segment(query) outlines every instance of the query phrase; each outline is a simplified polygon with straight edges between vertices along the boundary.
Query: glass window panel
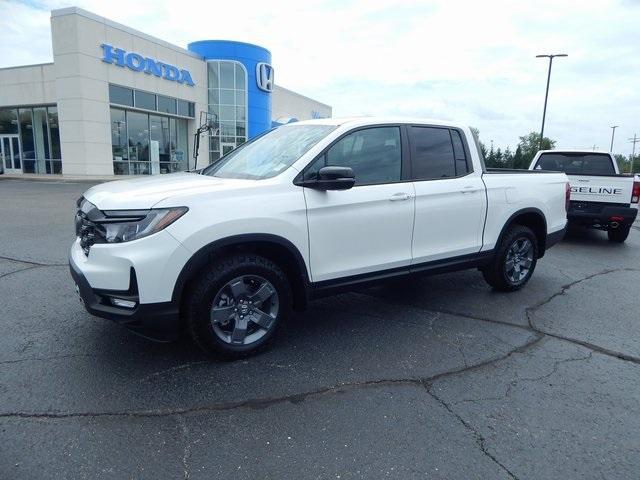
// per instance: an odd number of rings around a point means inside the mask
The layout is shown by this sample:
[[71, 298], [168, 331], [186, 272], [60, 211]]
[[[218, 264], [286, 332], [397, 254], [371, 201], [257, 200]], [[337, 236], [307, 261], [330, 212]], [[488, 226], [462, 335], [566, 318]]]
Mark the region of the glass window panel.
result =
[[245, 107], [236, 107], [236, 121], [241, 122], [245, 122], [246, 120], [245, 111]]
[[[149, 115], [144, 113], [129, 111], [127, 115], [128, 136], [129, 158], [132, 162], [136, 161], [149, 162], [149, 132], [148, 123]], [[135, 166], [136, 172], [140, 172], [140, 166]]]
[[17, 109], [0, 109], [0, 134], [18, 134], [18, 126]]
[[246, 130], [245, 123], [243, 122], [238, 122], [236, 125], [236, 135], [239, 136], [245, 136], [246, 134]]
[[58, 118], [57, 107], [47, 107], [49, 127], [49, 130], [51, 138], [51, 159], [61, 159], [60, 139], [59, 132], [59, 127]]
[[189, 106], [189, 102], [182, 100], [178, 100], [177, 102], [178, 112], [177, 110], [178, 115], [187, 116], [192, 116], [194, 115], [190, 115]]
[[235, 114], [235, 108], [232, 106], [221, 106], [220, 108], [219, 121], [223, 122], [227, 121], [230, 122], [234, 122], [236, 121]]
[[210, 163], [212, 163], [220, 159], [220, 152], [216, 151], [214, 152], [210, 152]]
[[245, 90], [246, 88], [245, 72], [243, 67], [238, 63], [235, 63], [235, 88], [239, 90]]
[[221, 122], [220, 125], [220, 135], [223, 137], [235, 137], [235, 123], [229, 122]]
[[219, 62], [215, 61], [209, 61], [208, 64], [208, 89], [215, 89], [219, 88]]
[[13, 168], [20, 169], [22, 168], [21, 163], [20, 146], [18, 137], [13, 136], [15, 137], [11, 137], [11, 144], [13, 152]]
[[219, 151], [220, 149], [219, 137], [215, 136], [214, 136], [210, 138], [210, 150], [213, 151]]
[[468, 165], [466, 159], [464, 147], [460, 134], [457, 130], [451, 130], [451, 136], [453, 144], [455, 159], [456, 167], [456, 175], [460, 176], [465, 175], [469, 172]]
[[149, 116], [150, 136], [150, 151], [154, 151], [157, 147], [160, 162], [169, 162], [170, 158], [170, 146], [169, 125], [169, 121], [168, 117], [164, 117], [153, 115]]
[[28, 109], [19, 109], [20, 134], [22, 143], [22, 151], [24, 162], [24, 173], [36, 173], [35, 164], [35, 149], [33, 125], [32, 111], [29, 107]]
[[60, 160], [54, 160], [52, 161], [51, 162], [52, 166], [52, 170], [54, 174], [61, 174], [62, 172], [62, 161]]
[[114, 174], [117, 175], [128, 175], [129, 173], [129, 165], [127, 162], [115, 161], [114, 162]]
[[[111, 128], [112, 150], [113, 161], [116, 162], [122, 161], [128, 159], [127, 138], [127, 129], [125, 111], [117, 109], [111, 108]], [[115, 162], [114, 164], [114, 170], [115, 168]]]
[[326, 164], [333, 166], [347, 166], [353, 169], [357, 185], [387, 183], [400, 181], [401, 175], [401, 155], [400, 132], [399, 127], [379, 127], [360, 130], [346, 136], [329, 149], [326, 156]]
[[233, 90], [229, 90], [221, 89], [220, 92], [220, 104], [227, 105], [234, 105], [235, 103], [235, 91]]
[[428, 127], [412, 127], [411, 132], [413, 153], [412, 158], [412, 170], [413, 178], [418, 180], [423, 179], [434, 179], [451, 177], [455, 177], [455, 158], [451, 138], [448, 129]]
[[209, 92], [209, 103], [212, 104], [219, 104], [220, 102], [220, 94], [219, 89], [210, 89]]
[[236, 94], [236, 104], [239, 105], [245, 105], [245, 100], [246, 92], [244, 91], [236, 91], [235, 96]]
[[42, 173], [47, 171], [47, 165], [45, 160], [50, 158], [49, 143], [49, 136], [47, 128], [47, 115], [45, 107], [38, 107], [33, 109], [33, 117], [34, 139], [37, 163], [36, 170], [37, 173]]
[[158, 95], [157, 98], [158, 107], [158, 111], [172, 114], [176, 114], [177, 110], [176, 109], [176, 99], [169, 97]]
[[151, 110], [156, 110], [156, 100], [155, 95], [147, 92], [136, 90], [135, 93], [135, 107], [140, 108]]
[[234, 76], [234, 62], [222, 61], [220, 64], [220, 88], [229, 88], [233, 89], [235, 85]]
[[179, 119], [175, 121], [176, 125], [176, 148], [173, 154], [173, 159], [176, 163], [174, 171], [185, 171], [189, 169], [188, 162], [188, 141], [189, 143], [188, 133], [187, 120]]
[[133, 90], [128, 88], [110, 84], [109, 87], [109, 94], [110, 102], [113, 103], [122, 105], [133, 106]]

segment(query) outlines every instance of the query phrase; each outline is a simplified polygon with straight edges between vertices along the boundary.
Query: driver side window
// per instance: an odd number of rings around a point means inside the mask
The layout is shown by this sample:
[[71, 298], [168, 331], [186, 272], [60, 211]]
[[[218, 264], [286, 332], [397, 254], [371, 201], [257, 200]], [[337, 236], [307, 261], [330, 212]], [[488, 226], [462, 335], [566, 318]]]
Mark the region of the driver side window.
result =
[[381, 184], [399, 182], [401, 178], [401, 144], [399, 127], [374, 127], [356, 131], [344, 137], [331, 147], [308, 168], [305, 174], [306, 179], [315, 176], [320, 169], [325, 166], [338, 166], [351, 167], [355, 175], [355, 185]]

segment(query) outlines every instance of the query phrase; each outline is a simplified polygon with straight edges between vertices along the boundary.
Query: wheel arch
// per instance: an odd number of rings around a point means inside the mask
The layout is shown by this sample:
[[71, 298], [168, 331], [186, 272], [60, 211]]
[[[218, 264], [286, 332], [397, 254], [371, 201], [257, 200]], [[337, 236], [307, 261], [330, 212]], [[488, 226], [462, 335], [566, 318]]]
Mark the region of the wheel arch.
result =
[[547, 227], [546, 217], [540, 209], [533, 207], [518, 210], [511, 215], [505, 223], [501, 231], [496, 244], [496, 248], [502, 241], [509, 227], [515, 224], [523, 225], [531, 229], [536, 236], [538, 244], [538, 258], [543, 258], [546, 249]]
[[250, 253], [262, 255], [277, 264], [286, 274], [291, 286], [295, 310], [303, 310], [307, 305], [309, 279], [306, 264], [302, 255], [297, 247], [287, 239], [273, 234], [241, 234], [220, 239], [205, 245], [195, 253], [183, 267], [175, 283], [171, 301], [181, 305], [190, 282], [209, 264], [227, 253]]

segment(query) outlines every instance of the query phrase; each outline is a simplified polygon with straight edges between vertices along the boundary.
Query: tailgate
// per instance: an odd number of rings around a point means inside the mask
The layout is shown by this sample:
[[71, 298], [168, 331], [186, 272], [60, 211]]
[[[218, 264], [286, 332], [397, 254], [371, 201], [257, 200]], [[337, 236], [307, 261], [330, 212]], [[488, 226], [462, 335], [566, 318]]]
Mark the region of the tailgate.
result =
[[571, 188], [570, 200], [575, 201], [600, 202], [605, 203], [629, 204], [631, 200], [633, 181], [633, 177], [617, 176], [597, 176], [575, 175], [568, 175]]

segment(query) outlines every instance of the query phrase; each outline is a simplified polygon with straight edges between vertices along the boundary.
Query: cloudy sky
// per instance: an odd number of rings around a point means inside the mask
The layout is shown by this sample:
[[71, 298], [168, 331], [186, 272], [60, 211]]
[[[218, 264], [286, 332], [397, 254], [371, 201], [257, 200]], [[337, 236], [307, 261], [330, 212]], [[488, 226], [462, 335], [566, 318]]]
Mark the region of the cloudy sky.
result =
[[640, 0], [430, 1], [329, 0], [257, 1], [76, 0], [71, 2], [56, 0], [0, 0], [0, 32], [0, 67], [52, 61], [49, 10], [75, 5], [181, 46], [198, 39], [230, 39], [261, 44], [272, 51], [277, 83], [333, 106], [334, 116], [361, 115], [395, 115], [450, 119], [478, 127], [484, 143], [515, 147], [519, 136], [540, 128], [548, 61], [534, 57], [542, 53], [568, 53], [570, 57], [554, 60], [545, 134], [558, 141], [559, 147], [609, 149], [612, 125], [618, 124], [614, 152], [630, 154], [631, 144], [627, 139], [640, 131]]

